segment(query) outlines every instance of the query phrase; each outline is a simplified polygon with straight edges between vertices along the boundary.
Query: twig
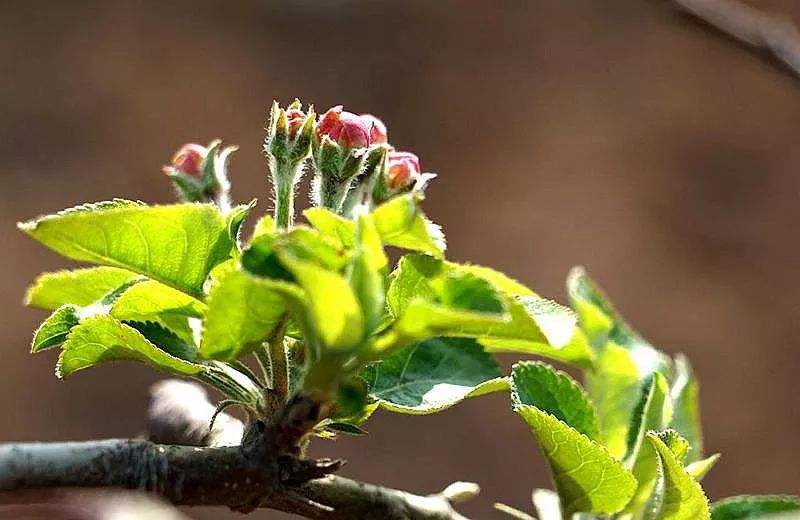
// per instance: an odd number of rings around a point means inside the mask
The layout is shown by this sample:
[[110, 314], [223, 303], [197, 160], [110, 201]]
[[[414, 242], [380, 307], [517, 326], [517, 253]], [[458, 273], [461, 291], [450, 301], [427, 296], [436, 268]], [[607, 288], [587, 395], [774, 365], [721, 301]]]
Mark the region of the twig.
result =
[[[35, 489], [116, 487], [154, 492], [176, 505], [207, 506], [227, 506], [235, 510], [248, 510], [253, 505], [299, 514], [314, 519], [351, 520], [361, 519], [408, 520], [467, 520], [454, 510], [443, 494], [421, 496], [335, 476], [329, 476], [295, 485], [282, 481], [279, 471], [254, 464], [240, 447], [206, 448], [157, 444], [143, 440], [104, 440], [72, 443], [27, 443], [0, 445], [0, 492], [10, 492]], [[6, 503], [13, 502], [14, 494], [0, 493], [0, 501]]]
[[738, 0], [674, 0], [674, 2], [684, 10], [722, 32], [746, 44], [769, 51], [796, 75], [800, 76], [800, 32], [791, 21], [785, 18], [768, 15]]

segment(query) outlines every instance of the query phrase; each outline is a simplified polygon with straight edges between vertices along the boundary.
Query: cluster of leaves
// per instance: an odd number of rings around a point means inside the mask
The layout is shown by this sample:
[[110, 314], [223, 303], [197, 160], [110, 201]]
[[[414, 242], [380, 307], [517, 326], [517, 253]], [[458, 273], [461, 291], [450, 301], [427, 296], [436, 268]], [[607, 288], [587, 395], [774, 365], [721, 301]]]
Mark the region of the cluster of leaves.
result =
[[[226, 396], [219, 406], [240, 405], [252, 420], [270, 421], [298, 394], [321, 404], [322, 415], [311, 433], [327, 438], [338, 433], [363, 434], [362, 425], [377, 408], [405, 414], [429, 414], [444, 410], [466, 399], [492, 392], [509, 391], [513, 408], [530, 428], [552, 469], [556, 492], [536, 491], [533, 499], [541, 520], [592, 517], [661, 520], [709, 518], [727, 520], [800, 509], [799, 501], [785, 497], [745, 497], [730, 499], [710, 508], [699, 482], [719, 458], [703, 456], [697, 382], [685, 357], [668, 358], [631, 330], [582, 270], [574, 270], [567, 283], [572, 309], [543, 298], [520, 283], [490, 268], [445, 260], [443, 232], [421, 212], [419, 193], [404, 193], [360, 212], [320, 206], [304, 211], [305, 225], [277, 225], [271, 216], [261, 216], [246, 241], [239, 231], [256, 203], [234, 206], [196, 202], [153, 206], [124, 199], [84, 205], [19, 224], [26, 234], [67, 258], [96, 266], [42, 274], [28, 291], [28, 304], [53, 311], [34, 334], [32, 352], [61, 347], [55, 373], [60, 378], [101, 363], [122, 360], [144, 362], [159, 370], [211, 384]], [[586, 371], [587, 390], [566, 374], [540, 361], [516, 363], [510, 375], [503, 374], [491, 353], [508, 352], [548, 358]], [[395, 247], [405, 252], [393, 266], [384, 248]], [[310, 134], [314, 125], [306, 120], [303, 132]]]

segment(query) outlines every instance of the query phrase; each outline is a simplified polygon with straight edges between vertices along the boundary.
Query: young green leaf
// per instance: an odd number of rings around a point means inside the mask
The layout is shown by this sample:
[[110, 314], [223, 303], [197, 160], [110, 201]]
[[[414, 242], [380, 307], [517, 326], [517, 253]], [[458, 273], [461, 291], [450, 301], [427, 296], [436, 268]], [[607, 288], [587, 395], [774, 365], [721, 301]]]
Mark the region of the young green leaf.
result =
[[631, 498], [635, 490], [636, 480], [621, 462], [612, 457], [603, 446], [597, 443], [547, 412], [531, 405], [518, 405], [514, 409], [525, 421], [531, 429], [539, 444], [549, 464], [561, 501], [566, 519], [576, 512], [585, 512], [603, 515], [613, 514], [621, 510]]
[[599, 433], [598, 424], [593, 407], [586, 394], [579, 384], [567, 374], [541, 362], [528, 361], [516, 363], [512, 368], [512, 400], [515, 406], [524, 404], [533, 406], [552, 415], [591, 439], [596, 440]]
[[65, 304], [72, 304], [80, 307], [92, 304], [114, 289], [141, 276], [128, 270], [111, 267], [95, 267], [46, 273], [39, 275], [26, 293], [25, 301], [27, 305], [43, 309], [54, 310]]
[[183, 204], [164, 206], [146, 206], [140, 203], [125, 202], [114, 204], [87, 205], [19, 224], [21, 230], [53, 250], [71, 259], [127, 269], [147, 276], [194, 296], [201, 296], [203, 284], [211, 268], [230, 256], [233, 244], [227, 232], [225, 221], [215, 206], [208, 204]]
[[206, 309], [206, 305], [201, 301], [173, 288], [152, 280], [145, 280], [129, 287], [117, 298], [111, 311], [112, 316], [122, 320], [146, 321], [158, 316], [169, 315], [188, 317], [202, 317]]
[[702, 433], [699, 402], [699, 391], [698, 384], [688, 360], [685, 356], [680, 355], [675, 358], [675, 374], [671, 390], [671, 394], [675, 410], [672, 425], [689, 443], [691, 449], [688, 454], [688, 461], [693, 462], [701, 459], [703, 455]]
[[[575, 317], [569, 310], [552, 302], [524, 293], [529, 293], [523, 286], [495, 271], [477, 266], [462, 266], [421, 255], [407, 255], [402, 258], [393, 274], [387, 298], [394, 316], [399, 317], [408, 328], [417, 327], [416, 334], [434, 332], [438, 335], [475, 337], [490, 350], [495, 351], [532, 353], [587, 366], [591, 363], [591, 352], [585, 342], [575, 335]], [[440, 318], [432, 312], [430, 302], [441, 303], [443, 288], [448, 277], [481, 280], [484, 286], [483, 295], [494, 294], [495, 307], [500, 303], [507, 312], [508, 316], [492, 316], [484, 312], [482, 316], [458, 314]], [[426, 316], [437, 328], [424, 329]], [[412, 315], [408, 309], [413, 306], [421, 306]], [[514, 294], [503, 293], [503, 288], [513, 290]]]
[[648, 377], [651, 373], [658, 371], [666, 374], [670, 374], [671, 360], [648, 343], [624, 321], [603, 292], [588, 276], [583, 268], [577, 267], [570, 272], [567, 282], [567, 289], [571, 305], [578, 314], [580, 326], [594, 347], [601, 350], [609, 341], [630, 351], [632, 359], [635, 363], [641, 379]]
[[80, 309], [74, 305], [68, 304], [64, 304], [51, 314], [39, 327], [35, 332], [31, 347], [31, 353], [36, 353], [46, 349], [58, 346], [64, 342], [70, 330], [77, 325], [80, 321], [79, 313]]
[[250, 275], [237, 267], [232, 267], [219, 275], [212, 283], [208, 298], [208, 308], [203, 325], [203, 332], [200, 351], [203, 357], [209, 359], [234, 360], [246, 354], [267, 338], [279, 323], [286, 310], [283, 296], [278, 287], [287, 283]]
[[365, 339], [364, 317], [357, 298], [347, 281], [343, 276], [313, 262], [300, 259], [291, 254], [282, 251], [279, 255], [281, 262], [295, 277], [307, 296], [306, 306], [309, 322], [316, 332], [317, 336], [326, 347], [336, 350], [346, 350], [359, 346]]
[[63, 347], [56, 368], [56, 375], [61, 379], [77, 371], [105, 362], [122, 360], [141, 361], [161, 370], [180, 375], [197, 375], [204, 370], [203, 366], [171, 355], [149, 341], [136, 329], [109, 316], [99, 315], [85, 319], [71, 330]]
[[251, 242], [260, 237], [266, 235], [272, 235], [276, 233], [277, 229], [274, 219], [269, 215], [263, 215], [256, 223], [250, 241]]
[[657, 494], [651, 502], [650, 514], [657, 513], [650, 517], [660, 520], [697, 520], [710, 519], [710, 513], [707, 499], [699, 483], [690, 476], [683, 467], [678, 458], [656, 433], [651, 432], [646, 435], [648, 441], [655, 451], [658, 458], [658, 472], [663, 481], [663, 486], [657, 487]]
[[736, 520], [765, 518], [772, 518], [774, 514], [796, 511], [800, 511], [800, 498], [789, 496], [775, 495], [771, 496], [739, 496], [727, 498], [713, 504], [711, 511], [711, 520]]
[[[446, 246], [444, 236], [440, 228], [428, 220], [421, 211], [413, 195], [404, 195], [393, 199], [377, 207], [370, 215], [382, 240], [385, 244], [425, 253], [441, 259]], [[355, 223], [324, 208], [310, 208], [303, 213], [306, 219], [318, 230], [344, 247], [352, 247], [355, 241]]]
[[417, 200], [414, 195], [403, 195], [395, 198], [377, 207], [371, 214], [383, 242], [388, 245], [425, 253], [441, 258], [446, 247], [445, 239], [440, 227], [429, 221], [424, 215], [419, 207]]
[[[645, 441], [647, 432], [663, 430], [670, 422], [672, 417], [672, 404], [669, 394], [669, 388], [666, 380], [660, 373], [655, 373], [644, 385], [641, 391], [639, 401], [634, 410], [631, 417], [631, 425], [628, 431], [627, 452], [625, 459], [626, 466], [631, 469], [638, 483], [634, 496], [624, 510], [638, 516], [647, 505], [648, 501], [654, 490], [657, 483], [658, 471], [658, 462], [657, 455]], [[684, 449], [682, 455], [686, 455]]]
[[613, 456], [620, 458], [626, 454], [628, 432], [633, 411], [640, 398], [640, 389], [641, 383], [638, 369], [629, 351], [613, 343], [609, 342], [599, 353], [593, 370], [587, 373], [587, 389], [595, 404], [600, 424], [602, 442]]
[[385, 267], [388, 263], [378, 236], [370, 220], [362, 216], [358, 223], [358, 240], [347, 268], [345, 275], [361, 307], [366, 335], [371, 335], [378, 327], [384, 314], [385, 306]]
[[238, 205], [232, 208], [226, 216], [226, 225], [229, 237], [231, 239], [232, 243], [238, 246], [241, 227], [251, 212], [256, 207], [257, 200], [253, 199], [250, 203]]
[[411, 414], [430, 414], [446, 409], [468, 398], [508, 388], [508, 381], [502, 377], [496, 361], [474, 340], [463, 338], [435, 338], [407, 347], [392, 354], [378, 363], [365, 368], [361, 375], [369, 384], [371, 397], [379, 402], [381, 407], [396, 412]]
[[705, 476], [714, 466], [720, 457], [720, 454], [715, 454], [705, 458], [688, 464], [685, 469], [696, 481], [701, 481]]

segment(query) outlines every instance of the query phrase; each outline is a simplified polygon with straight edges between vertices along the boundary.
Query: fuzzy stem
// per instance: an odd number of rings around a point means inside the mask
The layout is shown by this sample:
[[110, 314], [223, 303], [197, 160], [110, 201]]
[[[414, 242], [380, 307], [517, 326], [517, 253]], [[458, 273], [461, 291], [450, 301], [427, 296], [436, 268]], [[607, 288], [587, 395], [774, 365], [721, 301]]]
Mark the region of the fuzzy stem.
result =
[[281, 405], [285, 404], [289, 391], [289, 369], [287, 356], [284, 341], [287, 318], [285, 315], [280, 321], [269, 340], [268, 345], [271, 364], [272, 384], [272, 389], [279, 400]]
[[276, 224], [279, 228], [286, 229], [292, 226], [294, 219], [294, 188], [302, 162], [296, 166], [285, 161], [278, 161], [274, 157], [270, 157], [270, 169], [272, 173], [272, 177], [275, 207], [274, 214]]

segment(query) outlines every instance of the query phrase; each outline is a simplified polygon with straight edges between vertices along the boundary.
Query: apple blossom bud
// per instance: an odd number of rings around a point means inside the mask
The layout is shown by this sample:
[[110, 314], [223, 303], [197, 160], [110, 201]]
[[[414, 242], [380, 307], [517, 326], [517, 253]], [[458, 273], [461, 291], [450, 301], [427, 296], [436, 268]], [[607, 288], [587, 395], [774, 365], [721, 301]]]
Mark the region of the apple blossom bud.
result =
[[367, 148], [370, 144], [370, 129], [368, 123], [362, 117], [346, 112], [342, 112], [340, 119], [339, 131], [336, 140], [339, 145], [345, 148]]
[[393, 152], [389, 153], [387, 157], [386, 180], [389, 189], [393, 191], [398, 191], [408, 187], [417, 180], [420, 174], [420, 165], [418, 157], [414, 154], [409, 152]]
[[298, 132], [305, 122], [306, 118], [306, 114], [302, 110], [290, 108], [291, 109], [286, 110], [286, 115], [288, 122], [288, 130], [290, 139], [294, 139]]
[[208, 152], [207, 148], [195, 143], [189, 143], [182, 146], [173, 157], [171, 166], [165, 166], [163, 169], [164, 173], [169, 174], [173, 172], [178, 172], [199, 178], [202, 174], [202, 164]]
[[386, 144], [388, 141], [387, 130], [383, 121], [371, 114], [362, 114], [361, 117], [365, 122], [369, 128], [370, 140], [370, 144]]
[[[324, 113], [317, 124], [316, 129], [316, 136], [321, 140], [326, 135], [330, 135], [333, 130], [340, 127], [340, 116], [343, 109], [342, 104], [337, 106], [333, 107]], [[337, 138], [331, 138], [335, 141]]]

